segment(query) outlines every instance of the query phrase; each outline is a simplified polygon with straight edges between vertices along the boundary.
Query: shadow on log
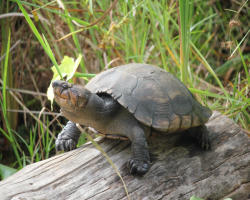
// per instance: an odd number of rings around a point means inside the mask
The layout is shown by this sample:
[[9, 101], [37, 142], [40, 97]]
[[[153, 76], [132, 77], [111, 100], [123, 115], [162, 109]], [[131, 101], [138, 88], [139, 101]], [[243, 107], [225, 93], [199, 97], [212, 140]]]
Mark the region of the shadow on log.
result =
[[[151, 199], [155, 200], [159, 199], [174, 200], [178, 199], [185, 200], [194, 195], [207, 200], [215, 200], [230, 197], [234, 200], [243, 200], [250, 199], [250, 138], [233, 121], [217, 112], [215, 112], [207, 124], [212, 142], [212, 150], [208, 151], [202, 151], [186, 134], [174, 134], [170, 136], [162, 135], [153, 136], [149, 139], [150, 151], [153, 156], [153, 163], [148, 173], [142, 177], [134, 177], [130, 175], [126, 167], [126, 162], [130, 156], [130, 144], [126, 141], [122, 141], [106, 139], [102, 139], [98, 142], [108, 154], [120, 171], [123, 178], [128, 188], [130, 198], [135, 200], [144, 199]], [[46, 200], [55, 199], [59, 200], [88, 199], [107, 200], [114, 199], [127, 199], [124, 188], [121, 181], [111, 166], [103, 156], [93, 145], [89, 143], [73, 151], [55, 156], [49, 159], [29, 165], [15, 174], [5, 180], [0, 182], [0, 200], [16, 199], [21, 200]]]

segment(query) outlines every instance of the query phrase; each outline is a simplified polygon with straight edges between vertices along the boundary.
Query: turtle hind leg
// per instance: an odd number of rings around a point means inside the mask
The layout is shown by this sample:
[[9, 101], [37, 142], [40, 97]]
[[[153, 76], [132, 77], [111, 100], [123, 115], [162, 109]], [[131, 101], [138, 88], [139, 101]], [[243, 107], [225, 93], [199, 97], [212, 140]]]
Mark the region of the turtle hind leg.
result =
[[71, 121], [68, 121], [66, 125], [60, 133], [59, 133], [55, 143], [56, 149], [57, 151], [61, 151], [61, 150], [65, 151], [69, 151], [75, 149], [79, 139], [81, 133], [79, 129], [75, 126], [77, 125]]
[[190, 128], [188, 131], [193, 138], [195, 138], [198, 143], [202, 149], [206, 150], [210, 150], [211, 148], [211, 142], [209, 136], [209, 132], [206, 126], [204, 125], [200, 125], [202, 126], [194, 127]]

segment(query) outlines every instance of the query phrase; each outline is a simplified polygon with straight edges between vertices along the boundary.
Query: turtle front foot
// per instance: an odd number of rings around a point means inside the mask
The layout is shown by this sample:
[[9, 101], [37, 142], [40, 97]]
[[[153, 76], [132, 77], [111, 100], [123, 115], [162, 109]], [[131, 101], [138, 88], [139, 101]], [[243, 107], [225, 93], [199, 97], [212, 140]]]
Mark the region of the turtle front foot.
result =
[[145, 174], [149, 169], [150, 168], [150, 164], [149, 161], [144, 160], [140, 160], [132, 158], [128, 161], [128, 167], [130, 171], [131, 174], [133, 175], [137, 175], [141, 176]]
[[58, 135], [58, 139], [57, 137], [55, 144], [56, 148], [56, 151], [70, 151], [74, 149], [76, 149], [77, 142], [76, 142], [72, 139], [62, 139], [64, 138], [59, 136], [61, 135]]
[[79, 138], [81, 133], [80, 131], [73, 122], [69, 121], [63, 129], [59, 134], [55, 142], [56, 150], [59, 151], [69, 151], [75, 149], [77, 145], [78, 141]]

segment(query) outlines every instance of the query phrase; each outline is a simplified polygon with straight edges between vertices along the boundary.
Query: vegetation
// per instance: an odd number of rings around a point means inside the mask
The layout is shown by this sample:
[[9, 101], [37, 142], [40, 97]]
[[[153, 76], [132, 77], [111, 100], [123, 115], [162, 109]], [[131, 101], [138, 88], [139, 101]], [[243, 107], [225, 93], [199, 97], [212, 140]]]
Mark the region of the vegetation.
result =
[[[59, 77], [65, 76], [60, 70], [60, 64], [66, 55], [75, 59], [81, 57], [78, 70], [73, 76], [71, 81], [84, 81], [75, 78], [81, 76], [86, 80], [102, 70], [119, 65], [132, 62], [150, 63], [161, 67], [179, 77], [202, 102], [213, 110], [217, 110], [230, 117], [243, 128], [249, 130], [250, 119], [249, 110], [250, 105], [249, 94], [250, 79], [249, 74], [249, 20], [247, 0], [241, 2], [233, 1], [206, 1], [194, 0], [164, 1], [142, 0], [125, 1], [91, 0], [79, 1], [75, 0], [67, 1], [6, 0], [0, 2], [1, 50], [0, 63], [1, 67], [0, 120], [0, 155], [1, 163], [13, 168], [19, 169], [28, 164], [44, 159], [55, 154], [54, 145], [55, 136], [66, 121], [62, 118], [58, 118], [59, 109], [55, 104], [53, 112], [45, 94], [53, 75], [50, 68], [54, 65]], [[6, 166], [0, 165], [0, 175], [6, 174], [5, 170], [11, 171]]]

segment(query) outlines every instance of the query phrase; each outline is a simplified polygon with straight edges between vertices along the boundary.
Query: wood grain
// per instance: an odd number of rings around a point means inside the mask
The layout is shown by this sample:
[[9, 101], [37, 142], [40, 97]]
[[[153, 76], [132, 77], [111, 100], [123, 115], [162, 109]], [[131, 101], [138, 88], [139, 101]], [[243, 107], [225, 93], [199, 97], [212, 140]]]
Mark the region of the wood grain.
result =
[[[134, 177], [129, 174], [126, 166], [126, 162], [130, 156], [130, 145], [128, 141], [123, 141], [107, 139], [100, 139], [98, 142], [101, 146], [108, 154], [120, 171], [128, 188], [130, 198], [134, 200], [145, 199], [151, 199], [155, 200], [160, 199], [172, 200], [181, 199], [188, 199], [194, 195], [207, 200], [217, 200], [230, 197], [234, 200], [241, 200], [250, 199], [250, 140], [246, 133], [230, 119], [215, 111], [207, 124], [212, 142], [212, 150], [208, 151], [202, 151], [185, 133], [175, 134], [167, 136], [154, 134], [149, 140], [150, 151], [153, 157], [152, 166], [148, 173], [142, 177]], [[103, 156], [92, 144], [88, 143], [73, 151], [57, 155], [49, 159], [29, 165], [10, 177], [0, 182], [0, 200], [48, 200], [52, 199], [63, 200], [99, 199], [103, 200], [114, 199], [127, 199], [123, 186], [121, 181], [111, 166]]]

